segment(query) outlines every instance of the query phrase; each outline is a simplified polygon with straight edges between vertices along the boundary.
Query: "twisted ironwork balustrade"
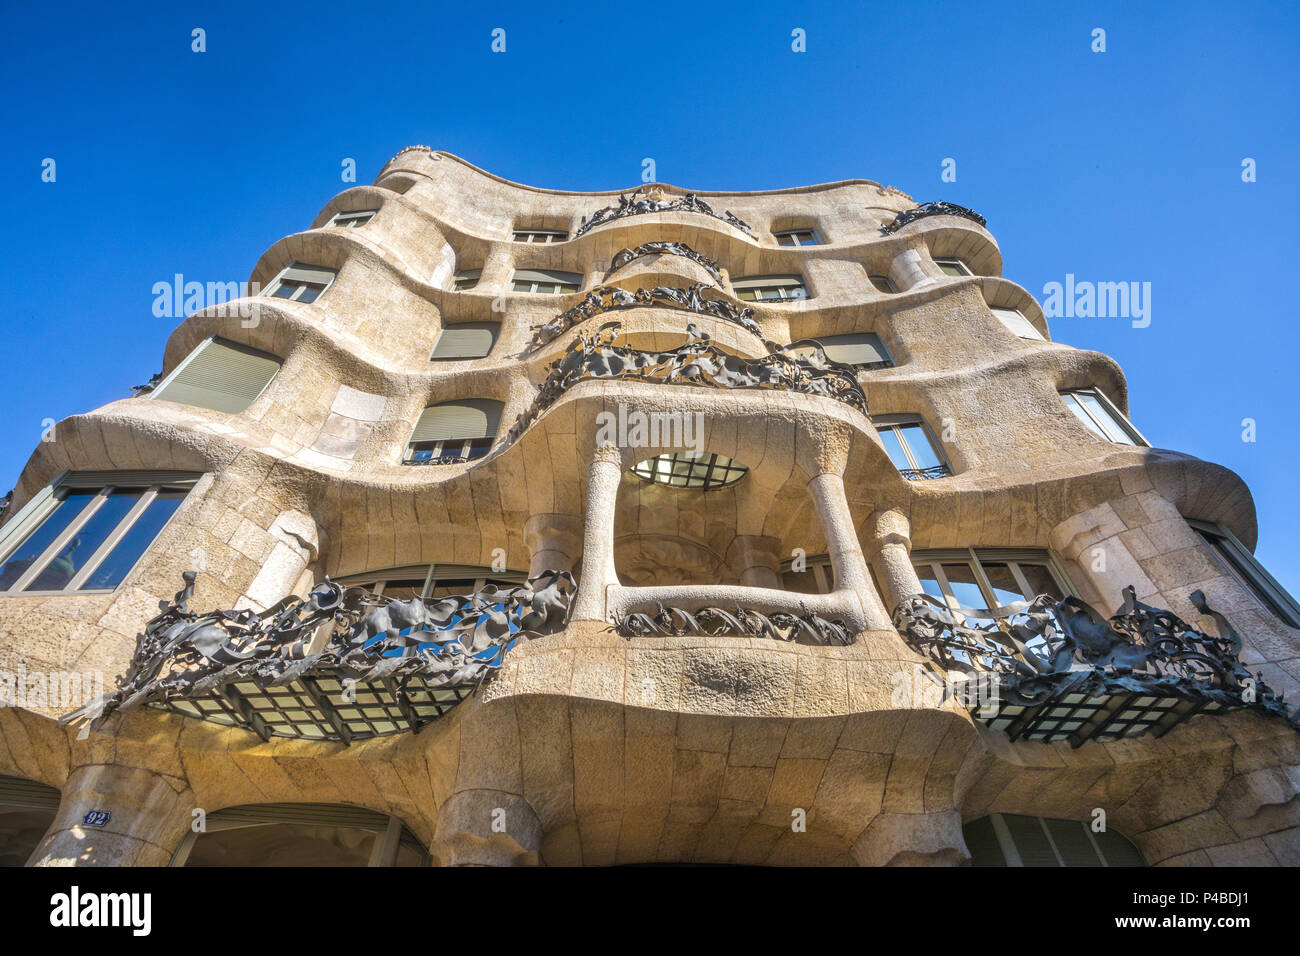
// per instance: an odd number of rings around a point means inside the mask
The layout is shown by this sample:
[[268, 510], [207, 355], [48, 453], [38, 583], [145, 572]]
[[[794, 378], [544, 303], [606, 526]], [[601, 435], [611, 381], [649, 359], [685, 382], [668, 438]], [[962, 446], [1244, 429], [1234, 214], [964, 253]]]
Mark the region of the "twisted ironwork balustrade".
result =
[[681, 211], [701, 213], [723, 221], [741, 230], [752, 237], [753, 233], [748, 225], [728, 211], [719, 214], [706, 202], [692, 192], [680, 197], [660, 198], [668, 195], [660, 189], [651, 190], [640, 186], [629, 195], [619, 195], [617, 204], [598, 209], [590, 218], [584, 218], [574, 236], [575, 240], [594, 227], [624, 217], [663, 212]]
[[986, 219], [969, 208], [948, 202], [936, 201], [923, 203], [915, 207], [898, 213], [891, 222], [881, 227], [882, 233], [888, 235], [917, 220], [931, 216], [940, 215], [958, 216], [975, 222], [982, 227], [986, 225]]

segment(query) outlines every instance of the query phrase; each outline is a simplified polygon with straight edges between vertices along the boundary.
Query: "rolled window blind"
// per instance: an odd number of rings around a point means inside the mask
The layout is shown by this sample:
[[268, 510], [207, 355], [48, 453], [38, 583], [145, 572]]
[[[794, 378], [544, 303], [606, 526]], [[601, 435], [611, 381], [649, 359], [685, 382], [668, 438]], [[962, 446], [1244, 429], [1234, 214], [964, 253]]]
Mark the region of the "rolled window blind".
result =
[[502, 402], [485, 399], [470, 399], [432, 406], [425, 409], [416, 425], [410, 441], [414, 442], [485, 438], [495, 436], [499, 424], [502, 408]]
[[[855, 365], [860, 365], [891, 361], [890, 355], [877, 335], [873, 333], [850, 333], [841, 335], [824, 336], [817, 339], [827, 357], [834, 361]], [[812, 350], [808, 347], [799, 347], [795, 351], [799, 355], [810, 354]]]
[[208, 408], [227, 413], [242, 412], [260, 395], [280, 368], [280, 360], [276, 357], [242, 345], [213, 337], [200, 345], [154, 394], [152, 398]]
[[581, 285], [583, 278], [582, 274], [561, 271], [541, 270], [518, 270], [514, 273], [513, 280], [523, 282], [552, 282], [564, 284], [577, 284]]
[[990, 307], [993, 314], [1012, 332], [1019, 337], [1038, 340], [1044, 340], [1043, 336], [1022, 313], [1017, 310], [1002, 308]]
[[280, 278], [287, 281], [304, 282], [316, 284], [327, 285], [337, 276], [335, 270], [310, 264], [306, 264], [294, 261], [281, 273]]
[[480, 358], [488, 355], [494, 344], [499, 327], [498, 323], [478, 322], [470, 322], [444, 326], [429, 358], [434, 359], [457, 359]]

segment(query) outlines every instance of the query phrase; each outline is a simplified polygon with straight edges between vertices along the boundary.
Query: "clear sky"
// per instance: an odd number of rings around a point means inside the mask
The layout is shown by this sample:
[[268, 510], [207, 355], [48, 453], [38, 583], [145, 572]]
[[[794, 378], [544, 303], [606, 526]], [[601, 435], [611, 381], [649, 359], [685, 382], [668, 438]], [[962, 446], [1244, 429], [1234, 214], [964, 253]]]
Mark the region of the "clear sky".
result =
[[[638, 184], [644, 157], [655, 159], [658, 180], [700, 189], [768, 189], [862, 177], [897, 186], [918, 198], [956, 201], [984, 213], [1004, 255], [1005, 274], [1042, 300], [1045, 283], [1066, 279], [1151, 282], [1151, 325], [1137, 329], [1125, 318], [1056, 318], [1054, 339], [1114, 355], [1128, 375], [1133, 420], [1154, 445], [1190, 453], [1235, 469], [1253, 489], [1260, 520], [1259, 559], [1294, 593], [1300, 593], [1300, 507], [1296, 499], [1296, 262], [1300, 259], [1297, 100], [1300, 6], [1295, 3], [742, 3], [444, 4], [421, 2], [15, 4], [8, 0], [0, 20], [0, 174], [6, 187], [0, 319], [10, 369], [3, 388], [8, 413], [0, 437], [0, 492], [12, 485], [39, 438], [43, 423], [118, 400], [160, 368], [164, 341], [178, 320], [153, 317], [153, 285], [178, 273], [197, 281], [245, 281], [259, 256], [281, 236], [304, 229], [339, 190], [341, 161], [354, 157], [363, 184], [402, 146], [430, 144], [513, 181], [567, 190], [609, 190]], [[491, 52], [492, 29], [506, 30], [506, 52]], [[1242, 182], [1242, 159], [1256, 160], [1257, 182]], [[192, 29], [206, 30], [206, 53], [192, 52]], [[956, 182], [940, 181], [943, 159], [956, 160]], [[807, 52], [792, 52], [792, 30], [805, 30]], [[1094, 28], [1105, 29], [1106, 52], [1092, 52]], [[42, 182], [43, 159], [55, 159], [56, 181]], [[1245, 418], [1256, 421], [1256, 442], [1242, 441]]]

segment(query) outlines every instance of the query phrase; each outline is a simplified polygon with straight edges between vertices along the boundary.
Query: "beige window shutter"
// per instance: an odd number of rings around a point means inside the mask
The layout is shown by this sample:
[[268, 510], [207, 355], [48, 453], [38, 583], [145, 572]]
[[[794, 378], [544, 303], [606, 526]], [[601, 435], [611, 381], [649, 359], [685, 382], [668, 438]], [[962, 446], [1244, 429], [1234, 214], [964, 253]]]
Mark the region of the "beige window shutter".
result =
[[[829, 359], [846, 364], [859, 365], [892, 361], [880, 340], [874, 333], [850, 333], [841, 335], [824, 336], [817, 339]], [[800, 354], [811, 353], [812, 349], [804, 347], [796, 350]]]
[[431, 359], [460, 359], [479, 358], [487, 356], [494, 345], [499, 327], [498, 323], [482, 322], [449, 324], [443, 328], [431, 354]]
[[213, 337], [201, 344], [153, 394], [152, 398], [213, 409], [221, 412], [236, 413], [243, 411], [260, 395], [280, 368], [280, 360], [276, 357], [242, 345]]
[[583, 278], [582, 274], [559, 271], [541, 270], [518, 270], [514, 273], [513, 281], [530, 282], [551, 282], [563, 284], [577, 284], [581, 285]]
[[990, 307], [994, 315], [1012, 332], [1019, 337], [1044, 341], [1044, 337], [1020, 311], [1006, 308]]
[[410, 442], [474, 439], [491, 437], [496, 434], [502, 412], [502, 402], [483, 399], [470, 399], [427, 407], [422, 414], [411, 437]]

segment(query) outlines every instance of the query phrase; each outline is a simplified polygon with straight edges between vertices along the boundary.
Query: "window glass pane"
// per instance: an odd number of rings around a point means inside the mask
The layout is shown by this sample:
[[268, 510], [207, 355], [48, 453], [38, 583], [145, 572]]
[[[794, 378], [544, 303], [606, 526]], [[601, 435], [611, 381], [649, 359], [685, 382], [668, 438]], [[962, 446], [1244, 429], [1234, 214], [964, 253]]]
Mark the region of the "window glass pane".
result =
[[924, 593], [937, 599], [946, 605], [946, 601], [941, 588], [929, 565], [917, 568], [919, 579]]
[[1007, 564], [981, 562], [982, 567], [993, 589], [995, 604], [999, 606], [1005, 605], [1026, 600], [1033, 595], [1023, 595], [1010, 569]]
[[158, 494], [114, 548], [82, 585], [82, 590], [112, 589], [117, 587], [137, 561], [149, 547], [159, 532], [184, 499], [187, 492], [179, 490], [162, 490]]
[[986, 600], [976, 581], [974, 570], [967, 564], [946, 564], [942, 565], [944, 573], [947, 577], [953, 594], [960, 606], [972, 609], [978, 609], [986, 606]]
[[756, 297], [755, 290], [751, 288], [751, 289], [738, 290], [737, 294], [737, 298], [743, 301], [755, 301]]
[[897, 289], [891, 279], [886, 276], [880, 275], [871, 275], [870, 280], [877, 290], [887, 293], [896, 293]]
[[1030, 586], [1031, 594], [1025, 597], [1029, 598], [1043, 594], [1051, 595], [1059, 600], [1064, 596], [1054, 577], [1046, 566], [1042, 565], [1018, 562], [1019, 569]]
[[1108, 439], [1115, 442], [1131, 445], [1136, 444], [1133, 440], [1110, 412], [1095, 395], [1085, 392], [1079, 392], [1076, 396], [1102, 427]]
[[15, 582], [49, 546], [53, 541], [83, 510], [87, 502], [95, 497], [97, 492], [92, 490], [70, 492], [36, 530], [32, 532], [0, 569], [0, 590], [8, 590]]
[[901, 470], [908, 469], [912, 467], [903, 450], [895, 427], [883, 427], [879, 433], [886, 451], [894, 465]]
[[919, 469], [924, 469], [939, 466], [942, 462], [932, 447], [928, 436], [924, 428], [918, 423], [911, 423], [898, 426]]
[[1104, 439], [1109, 440], [1109, 436], [1096, 424], [1083, 408], [1073, 393], [1063, 393], [1062, 397], [1066, 405], [1075, 416], [1093, 433]]
[[962, 266], [955, 262], [939, 262], [939, 267], [946, 275], [951, 276], [962, 277], [968, 274]]
[[314, 302], [322, 290], [320, 286], [307, 285], [303, 285], [301, 294], [295, 300], [304, 303], [309, 303]]
[[72, 539], [26, 589], [30, 591], [59, 590], [65, 587], [137, 502], [143, 492], [138, 490], [113, 493], [107, 498]]
[[273, 292], [272, 296], [286, 299], [291, 298], [298, 288], [296, 284], [289, 282], [281, 282]]

